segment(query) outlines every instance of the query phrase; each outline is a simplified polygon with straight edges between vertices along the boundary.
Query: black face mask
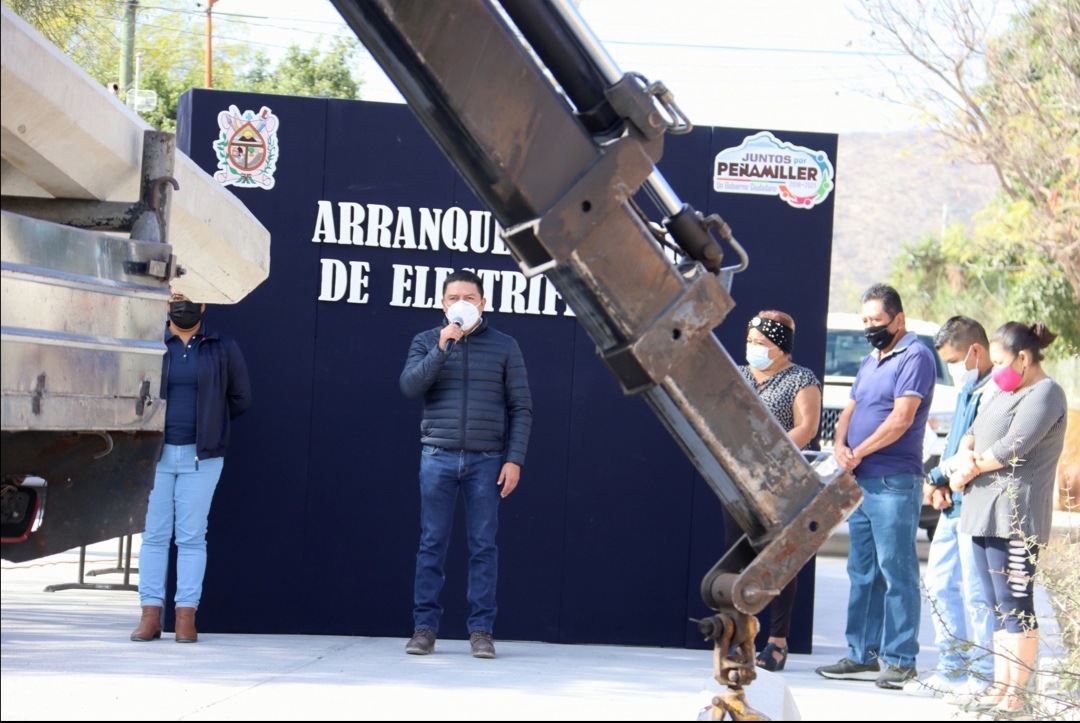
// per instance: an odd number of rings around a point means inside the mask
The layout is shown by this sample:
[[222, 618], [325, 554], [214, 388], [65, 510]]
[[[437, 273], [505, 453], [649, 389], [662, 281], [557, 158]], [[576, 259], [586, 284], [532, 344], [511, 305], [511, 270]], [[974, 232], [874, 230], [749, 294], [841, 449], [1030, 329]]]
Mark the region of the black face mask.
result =
[[864, 335], [868, 342], [876, 349], [880, 350], [884, 349], [890, 345], [898, 332], [888, 332], [888, 324], [876, 326], [866, 327], [864, 330]]
[[202, 313], [200, 304], [188, 300], [170, 301], [169, 308], [169, 318], [173, 325], [179, 329], [186, 330], [192, 329], [198, 326], [201, 320]]

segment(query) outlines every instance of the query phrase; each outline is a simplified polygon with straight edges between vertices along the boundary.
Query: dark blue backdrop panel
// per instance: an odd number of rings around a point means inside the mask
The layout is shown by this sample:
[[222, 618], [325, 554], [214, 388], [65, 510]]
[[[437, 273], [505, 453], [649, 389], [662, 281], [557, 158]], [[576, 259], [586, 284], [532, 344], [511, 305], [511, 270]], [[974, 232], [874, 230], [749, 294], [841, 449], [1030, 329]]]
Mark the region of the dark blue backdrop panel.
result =
[[[821, 377], [823, 371], [834, 198], [832, 194], [812, 210], [792, 208], [775, 197], [712, 192], [712, 162], [719, 151], [736, 146], [758, 131], [748, 129], [712, 128], [710, 152], [700, 155], [700, 168], [688, 168], [671, 181], [677, 193], [688, 196], [703, 185], [708, 187], [708, 203], [703, 212], [720, 214], [732, 229], [734, 237], [746, 250], [750, 260], [747, 270], [735, 276], [731, 293], [737, 305], [715, 332], [735, 362], [743, 365], [747, 321], [760, 309], [778, 309], [790, 313], [796, 321], [794, 361], [808, 367]], [[689, 596], [694, 618], [705, 610], [699, 594], [700, 577], [722, 554], [723, 528], [718, 500], [699, 476], [695, 489]], [[793, 610], [789, 647], [793, 652], [810, 652], [813, 628], [814, 564], [812, 559], [800, 574], [798, 591]], [[826, 152], [835, 165], [837, 139], [835, 135], [775, 131], [777, 136], [788, 143]], [[767, 609], [758, 617], [761, 624], [758, 649], [764, 645], [771, 616]], [[700, 635], [693, 626], [687, 626], [687, 646], [705, 646]], [[682, 136], [667, 139], [667, 153], [686, 142]], [[724, 266], [735, 263], [734, 253], [725, 250]]]
[[199, 615], [201, 628], [239, 632], [296, 631], [305, 611], [300, 582], [310, 530], [304, 521], [304, 510], [310, 498], [309, 437], [323, 426], [312, 415], [312, 387], [316, 342], [317, 291], [311, 274], [290, 272], [318, 266], [319, 246], [302, 240], [311, 238], [311, 212], [322, 192], [324, 141], [322, 132], [310, 132], [325, 127], [325, 101], [211, 91], [183, 95], [178, 118], [178, 147], [211, 174], [218, 163], [211, 143], [218, 138], [217, 114], [232, 105], [258, 112], [263, 104], [276, 112], [281, 105], [302, 111], [307, 127], [285, 123], [279, 130], [279, 143], [289, 151], [280, 160], [276, 186], [270, 193], [255, 188], [231, 189], [273, 234], [271, 276], [238, 305], [209, 305], [206, 323], [234, 337], [243, 351], [251, 378], [253, 401], [249, 411], [234, 422], [231, 443], [211, 511], [208, 536], [208, 565]]
[[[575, 338], [586, 336], [573, 317], [547, 318], [506, 314], [488, 314], [489, 322], [518, 340], [527, 365], [533, 404], [533, 426], [526, 462], [518, 488], [500, 506], [499, 546], [500, 554], [498, 635], [514, 639], [553, 641], [558, 639], [561, 618], [559, 605], [564, 584], [566, 512], [572, 408], [568, 386], [573, 378], [577, 354]], [[463, 605], [455, 623], [463, 630], [466, 613], [463, 586], [455, 599]]]
[[686, 566], [690, 532], [692, 465], [643, 399], [626, 397], [597, 356], [588, 335], [579, 335], [573, 381], [573, 411], [568, 472], [566, 553], [560, 642], [682, 646], [686, 613]]
[[[665, 137], [663, 155], [659, 167], [668, 183], [677, 194], [682, 202], [690, 205], [707, 215], [712, 191], [711, 177], [712, 157], [715, 153], [711, 148], [714, 128], [696, 127], [688, 134]], [[643, 191], [634, 198], [651, 219], [658, 222], [662, 220], [662, 216]], [[724, 265], [728, 265], [734, 261], [727, 259]], [[727, 254], [731, 251], [725, 247], [723, 252]]]
[[[810, 368], [820, 375], [823, 369], [833, 220], [834, 193], [812, 209], [793, 208], [774, 196], [710, 192], [707, 212], [720, 214], [733, 230], [733, 234], [751, 257], [748, 269], [735, 277], [732, 295], [737, 305], [716, 333], [736, 361], [743, 362], [746, 322], [760, 309], [779, 309], [789, 312], [796, 321], [794, 361]], [[712, 149], [703, 161], [710, 164], [709, 175], [702, 169], [689, 176], [694, 183], [711, 182], [711, 164], [714, 156], [724, 149], [739, 146], [745, 138], [758, 132], [750, 129], [712, 128]], [[826, 152], [835, 166], [837, 135], [775, 131], [778, 137], [795, 145]]]
[[[508, 305], [514, 303], [504, 295], [505, 278], [488, 297], [485, 314], [491, 324], [517, 339], [526, 362], [533, 404], [533, 423], [526, 462], [518, 489], [500, 505], [499, 544], [499, 613], [496, 634], [505, 638], [550, 641], [559, 640], [561, 613], [559, 605], [564, 585], [564, 547], [572, 410], [570, 391], [576, 360], [575, 339], [586, 336], [573, 317], [566, 315], [564, 304], [556, 304], [555, 315], [531, 315], [511, 313]], [[448, 578], [444, 602], [447, 607], [446, 622], [463, 635], [469, 611], [465, 599], [466, 559], [464, 540], [455, 538], [457, 568]], [[491, 269], [521, 274], [511, 256], [454, 252], [453, 268]], [[454, 204], [471, 211], [482, 207], [466, 183], [455, 173]], [[461, 515], [454, 528], [462, 529]]]
[[[419, 403], [404, 399], [397, 385], [411, 339], [419, 330], [439, 324], [442, 314], [432, 310], [390, 306], [394, 265], [451, 266], [451, 253], [445, 249], [424, 254], [422, 262], [413, 251], [352, 244], [312, 244], [310, 231], [306, 244], [321, 250], [323, 259], [368, 265], [365, 303], [319, 301], [316, 334], [310, 469], [312, 482], [306, 520], [311, 545], [306, 549], [303, 582], [309, 614], [304, 631], [338, 634], [397, 635], [410, 631], [412, 575], [418, 531]], [[392, 208], [414, 205], [418, 197], [441, 209], [452, 206], [453, 171], [420, 126], [402, 123], [394, 105], [329, 102], [324, 136], [327, 142], [323, 198], [336, 210], [340, 203], [379, 204]], [[319, 269], [309, 265], [308, 276], [315, 280]], [[314, 204], [307, 215], [313, 220]]]
[[[207, 320], [238, 337], [252, 371], [255, 405], [238, 423], [211, 516], [209, 565], [199, 623], [207, 630], [404, 636], [411, 631], [412, 581], [419, 530], [418, 460], [421, 401], [402, 398], [397, 383], [413, 334], [442, 323], [434, 277], [436, 267], [481, 269], [494, 279], [485, 314], [489, 324], [517, 338], [526, 359], [534, 403], [534, 425], [521, 484], [500, 508], [499, 637], [559, 642], [700, 646], [699, 636], [687, 619], [705, 614], [697, 589], [702, 575], [723, 552], [719, 502], [642, 399], [625, 397], [596, 355], [592, 342], [560, 302], [556, 314], [509, 313], [517, 267], [510, 256], [449, 249], [425, 250], [312, 241], [321, 200], [337, 219], [341, 203], [411, 209], [482, 211], [479, 203], [404, 105], [195, 90], [182, 97], [177, 144], [208, 172], [216, 170], [217, 114], [235, 104], [242, 112], [268, 106], [280, 120], [278, 161], [274, 189], [233, 189], [273, 235], [271, 277], [240, 304], [211, 308]], [[812, 211], [789, 209], [775, 197], [719, 195], [711, 190], [712, 156], [757, 131], [699, 128], [687, 136], [669, 138], [660, 168], [679, 196], [704, 212], [721, 212], [751, 255], [751, 267], [734, 280], [735, 309], [716, 333], [740, 363], [747, 319], [761, 307], [797, 310], [797, 360], [821, 372], [833, 200]], [[467, 552], [460, 504], [447, 567], [442, 634], [465, 637]], [[365, 271], [364, 302], [319, 300], [326, 263]], [[801, 588], [791, 649], [808, 652], [812, 621], [812, 568], [809, 582]], [[429, 270], [425, 293], [434, 306], [395, 305], [395, 266], [413, 275], [409, 294], [420, 293], [420, 266]], [[782, 139], [835, 154], [835, 136], [784, 133]], [[643, 199], [642, 208], [655, 219], [656, 211]]]

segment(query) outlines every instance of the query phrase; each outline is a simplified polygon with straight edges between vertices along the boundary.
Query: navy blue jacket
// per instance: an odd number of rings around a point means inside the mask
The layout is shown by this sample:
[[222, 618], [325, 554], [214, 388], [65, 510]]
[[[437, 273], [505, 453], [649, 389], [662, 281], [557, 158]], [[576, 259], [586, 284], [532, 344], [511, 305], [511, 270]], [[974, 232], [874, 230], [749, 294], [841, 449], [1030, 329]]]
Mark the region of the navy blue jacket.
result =
[[[233, 339], [210, 330], [204, 322], [195, 334], [198, 365], [198, 390], [196, 422], [196, 455], [200, 460], [224, 456], [230, 437], [230, 421], [247, 410], [250, 405], [251, 393], [247, 367], [239, 347]], [[163, 361], [160, 397], [166, 400], [169, 372], [169, 354], [165, 353]], [[166, 326], [165, 340], [175, 336]]]
[[399, 381], [402, 394], [411, 399], [424, 395], [424, 406], [421, 428], [421, 443], [449, 449], [461, 449], [471, 451], [503, 451], [505, 460], [523, 465], [532, 423], [532, 406], [525, 365], [517, 342], [511, 337], [488, 327], [487, 321], [482, 318], [477, 327], [453, 346], [449, 354], [438, 346], [440, 327], [422, 332], [414, 337]]

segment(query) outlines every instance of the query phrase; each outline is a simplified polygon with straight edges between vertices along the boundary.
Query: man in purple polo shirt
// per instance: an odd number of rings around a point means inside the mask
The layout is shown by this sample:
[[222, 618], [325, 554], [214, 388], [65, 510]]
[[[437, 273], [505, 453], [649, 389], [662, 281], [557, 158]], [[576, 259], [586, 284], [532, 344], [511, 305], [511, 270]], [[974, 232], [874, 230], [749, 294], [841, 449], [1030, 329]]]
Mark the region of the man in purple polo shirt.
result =
[[850, 583], [846, 630], [848, 655], [836, 664], [817, 668], [818, 674], [831, 679], [874, 680], [879, 688], [898, 689], [915, 676], [920, 616], [919, 564], [915, 544], [924, 472], [922, 459], [923, 435], [933, 395], [936, 374], [933, 352], [906, 330], [901, 298], [893, 287], [876, 283], [863, 294], [861, 310], [865, 336], [874, 349], [862, 362], [847, 403], [835, 427], [835, 454], [839, 463], [854, 475], [863, 493], [863, 502], [848, 518], [850, 538], [847, 567]]

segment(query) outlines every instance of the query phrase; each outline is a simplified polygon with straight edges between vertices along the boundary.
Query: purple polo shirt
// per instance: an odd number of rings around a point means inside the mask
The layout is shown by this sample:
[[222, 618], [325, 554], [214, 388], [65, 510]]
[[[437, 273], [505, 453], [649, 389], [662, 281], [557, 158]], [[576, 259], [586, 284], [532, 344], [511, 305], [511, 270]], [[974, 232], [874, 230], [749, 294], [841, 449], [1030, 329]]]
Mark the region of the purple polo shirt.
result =
[[874, 432], [893, 410], [895, 399], [902, 396], [917, 396], [921, 399], [911, 425], [895, 442], [865, 457], [854, 470], [855, 477], [877, 477], [907, 472], [923, 474], [923, 439], [936, 379], [936, 365], [933, 353], [909, 331], [889, 353], [880, 358], [876, 349], [863, 359], [849, 396], [856, 402], [847, 433], [847, 445], [853, 449]]

